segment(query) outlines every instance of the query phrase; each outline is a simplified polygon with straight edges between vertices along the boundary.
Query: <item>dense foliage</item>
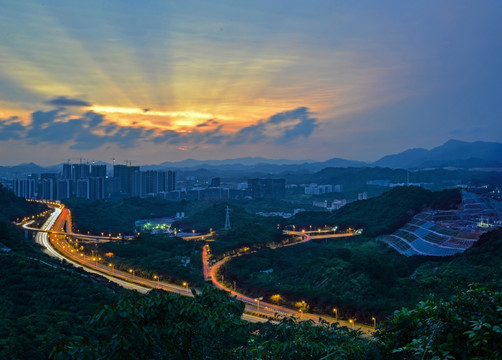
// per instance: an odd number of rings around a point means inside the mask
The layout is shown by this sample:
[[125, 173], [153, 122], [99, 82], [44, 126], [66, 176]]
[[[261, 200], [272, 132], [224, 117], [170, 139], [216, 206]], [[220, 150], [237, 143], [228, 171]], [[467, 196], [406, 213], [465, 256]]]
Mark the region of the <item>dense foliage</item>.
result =
[[414, 308], [397, 311], [376, 333], [377, 341], [362, 336], [361, 332], [325, 322], [315, 325], [308, 321], [299, 321], [294, 318], [276, 318], [274, 322], [248, 323], [240, 319], [245, 306], [221, 291], [206, 287], [202, 292], [190, 298], [154, 290], [145, 295], [131, 294], [121, 297], [117, 303], [105, 307], [94, 316], [90, 324], [94, 331], [109, 330], [108, 336], [87, 339], [77, 338], [72, 341], [60, 344], [52, 354], [51, 359], [118, 359], [122, 360], [133, 359], [261, 359], [265, 360], [286, 359], [359, 359], [363, 360], [396, 359], [499, 359], [502, 354], [502, 294], [484, 289], [477, 289], [456, 295], [448, 301], [431, 299], [420, 303]]
[[388, 359], [502, 359], [502, 294], [484, 289], [472, 289], [454, 296], [450, 301], [438, 300], [429, 300], [421, 302], [412, 311], [405, 308], [395, 312], [382, 330], [377, 334], [388, 354]]
[[54, 263], [50, 259], [40, 260], [17, 253], [0, 253], [0, 310], [0, 359], [47, 359], [51, 349], [58, 341], [77, 335], [91, 335], [85, 323], [96, 310], [101, 302], [109, 302], [115, 297], [114, 293], [101, 284], [93, 283], [90, 278], [60, 264]]
[[244, 309], [243, 304], [230, 298], [228, 294], [211, 288], [205, 288], [201, 293], [192, 298], [156, 291], [143, 295], [136, 294], [121, 298], [118, 303], [104, 308], [94, 316], [90, 326], [97, 329], [105, 327], [112, 329], [113, 335], [95, 340], [76, 341], [61, 345], [53, 354], [52, 359], [121, 359], [262, 359], [370, 359], [372, 346], [371, 342], [360, 337], [360, 333], [326, 323], [321, 326], [314, 326], [309, 322], [299, 322], [290, 318], [282, 319], [279, 323], [251, 324], [240, 319]]
[[309, 213], [299, 213], [290, 221], [301, 226], [322, 226], [326, 224], [339, 226], [341, 228], [363, 228], [365, 233], [369, 236], [376, 236], [387, 233], [391, 233], [406, 223], [417, 213], [427, 208], [440, 209], [449, 209], [456, 208], [461, 202], [461, 195], [458, 189], [433, 192], [414, 186], [395, 187], [395, 188], [375, 198], [353, 202], [330, 214]]
[[273, 227], [263, 225], [260, 223], [248, 222], [250, 223], [243, 223], [227, 232], [219, 235], [215, 241], [211, 243], [211, 250], [214, 256], [218, 256], [232, 250], [236, 250], [244, 248], [255, 249], [263, 248], [267, 243], [280, 242], [284, 239], [282, 232]]
[[174, 217], [177, 212], [183, 211], [188, 215], [191, 213], [199, 211], [209, 205], [205, 203], [189, 202], [179, 202], [169, 201], [158, 198], [148, 198], [142, 199], [135, 197], [112, 201], [92, 201], [84, 199], [68, 199], [63, 202], [72, 212], [74, 228], [82, 232], [101, 233], [129, 233], [134, 232], [134, 222], [140, 219], [170, 217]]
[[291, 305], [303, 299], [309, 303], [312, 308], [329, 313], [333, 307], [338, 307], [340, 317], [355, 317], [370, 324], [373, 315], [382, 320], [395, 309], [403, 306], [408, 307], [429, 294], [434, 294], [439, 297], [446, 298], [459, 291], [468, 289], [469, 284], [476, 283], [502, 290], [502, 230], [495, 230], [484, 235], [473, 247], [462, 254], [447, 258], [413, 257], [405, 257], [376, 241], [362, 238], [346, 240], [329, 240], [325, 242], [311, 242], [281, 249], [267, 250], [233, 259], [221, 270], [226, 280], [231, 282], [235, 281], [239, 289], [255, 297], [262, 296], [268, 298], [275, 294], [280, 294], [283, 300]]
[[227, 294], [207, 287], [203, 292], [193, 297], [185, 297], [160, 291], [152, 291], [145, 295], [131, 294], [121, 298], [116, 304], [106, 306], [93, 317], [91, 324], [94, 329], [107, 328], [111, 332], [109, 336], [90, 341], [86, 340], [69, 343], [61, 346], [54, 354], [53, 359], [105, 359], [109, 360], [146, 359], [217, 359], [228, 358], [235, 347], [246, 342], [247, 324], [240, 318], [244, 309], [243, 304], [230, 298]]
[[102, 283], [97, 283], [98, 279], [52, 259], [40, 251], [31, 238], [26, 239], [21, 231], [5, 220], [34, 215], [36, 222], [43, 222], [42, 218], [35, 215], [40, 211], [45, 211], [45, 206], [19, 198], [0, 186], [0, 242], [11, 250], [0, 252], [0, 359], [47, 359], [52, 347], [58, 342], [77, 335], [90, 336], [86, 323], [101, 303], [111, 302], [116, 296], [116, 291], [123, 291], [114, 287], [104, 287]]
[[190, 231], [195, 228], [198, 231], [206, 231], [210, 229], [216, 230], [223, 229], [225, 225], [226, 211], [227, 205], [229, 208], [229, 215], [231, 227], [235, 228], [241, 225], [253, 222], [268, 226], [276, 226], [278, 222], [278, 217], [265, 217], [251, 213], [239, 206], [234, 202], [233, 204], [223, 203], [217, 203], [201, 211], [196, 213], [189, 217], [175, 223], [175, 226]]
[[373, 315], [380, 319], [389, 314], [398, 306], [411, 306], [420, 294], [421, 289], [409, 287], [408, 278], [417, 264], [374, 241], [363, 241], [359, 240], [331, 240], [327, 243], [313, 242], [277, 249], [270, 249], [233, 259], [222, 269], [222, 273], [227, 281], [236, 282], [238, 288], [254, 297], [263, 296], [268, 299], [275, 294], [280, 294], [284, 302], [292, 306], [297, 301], [304, 300], [309, 304], [311, 309], [330, 313], [334, 307], [339, 309], [338, 315], [345, 318], [355, 317], [361, 321], [369, 321]]
[[[186, 241], [177, 237], [169, 237], [166, 235], [142, 235], [138, 239], [119, 243], [117, 242], [103, 243], [98, 245], [97, 249], [103, 259], [106, 258], [105, 254], [112, 252], [114, 255], [106, 260], [114, 264], [116, 268], [128, 271], [129, 268], [134, 268], [137, 275], [151, 279], [155, 275], [159, 276], [162, 281], [167, 281], [180, 284], [185, 281], [191, 284], [202, 284], [202, 259], [200, 242], [190, 241]], [[87, 246], [94, 250], [94, 245], [87, 245]]]
[[11, 191], [7, 189], [0, 183], [0, 220], [5, 220], [14, 221], [18, 219], [22, 218], [26, 216], [32, 216], [42, 212], [48, 208], [46, 206], [39, 203], [33, 202], [29, 202], [22, 198], [18, 197]]

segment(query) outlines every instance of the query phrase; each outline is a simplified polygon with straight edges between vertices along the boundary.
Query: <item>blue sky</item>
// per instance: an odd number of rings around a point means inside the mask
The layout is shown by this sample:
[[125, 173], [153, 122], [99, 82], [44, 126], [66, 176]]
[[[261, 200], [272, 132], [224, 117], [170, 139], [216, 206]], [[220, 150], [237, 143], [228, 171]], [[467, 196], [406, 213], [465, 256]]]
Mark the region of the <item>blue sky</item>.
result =
[[186, 159], [219, 159], [246, 156], [322, 160], [334, 157], [362, 160], [375, 160], [384, 155], [415, 147], [432, 148], [450, 139], [500, 141], [502, 126], [502, 68], [502, 4], [498, 1], [260, 1], [246, 2], [224, 1], [45, 1], [0, 1], [0, 165], [32, 161], [46, 165], [79, 158], [108, 161], [114, 158], [142, 163], [156, 163]]

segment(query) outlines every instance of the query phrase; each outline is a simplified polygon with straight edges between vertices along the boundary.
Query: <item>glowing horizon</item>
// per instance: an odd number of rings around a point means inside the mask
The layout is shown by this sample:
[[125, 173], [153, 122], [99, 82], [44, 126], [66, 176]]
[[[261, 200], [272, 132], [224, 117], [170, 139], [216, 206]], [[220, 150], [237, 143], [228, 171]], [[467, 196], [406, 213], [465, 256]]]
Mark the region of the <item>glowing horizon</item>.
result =
[[[480, 138], [494, 141], [496, 132], [485, 130], [496, 126], [498, 117], [491, 94], [480, 93], [475, 100], [462, 102], [456, 111], [457, 98], [472, 96], [472, 88], [497, 87], [499, 75], [494, 66], [499, 55], [458, 57], [451, 63], [452, 56], [444, 50], [444, 42], [451, 38], [459, 39], [477, 55], [486, 50], [483, 44], [465, 37], [473, 32], [497, 41], [485, 27], [463, 29], [465, 18], [470, 17], [483, 24], [498, 13], [489, 4], [473, 9], [443, 5], [431, 12], [431, 5], [402, 5], [397, 11], [402, 17], [395, 18], [391, 8], [381, 8], [368, 2], [363, 9], [321, 1], [316, 7], [294, 2], [244, 4], [231, 8], [221, 3], [210, 4], [196, 1], [191, 5], [153, 1], [148, 5], [107, 3], [91, 0], [84, 5], [71, 0], [63, 8], [52, 0], [42, 4], [22, 0], [4, 5], [0, 20], [0, 83], [0, 150], [16, 145], [40, 150], [40, 144], [53, 143], [53, 139], [39, 138], [29, 129], [38, 129], [35, 118], [43, 113], [48, 124], [64, 124], [73, 131], [70, 139], [53, 127], [49, 136], [60, 136], [60, 151], [77, 156], [77, 152], [96, 153], [126, 152], [144, 159], [169, 149], [172, 158], [212, 156], [218, 158], [239, 154], [269, 155], [314, 158], [344, 157], [364, 160], [412, 146], [436, 145], [454, 136], [469, 140]], [[483, 130], [477, 131], [470, 120], [478, 111], [477, 102], [490, 111], [480, 123]], [[473, 67], [472, 62], [484, 63], [485, 59], [493, 59], [493, 66]], [[427, 19], [436, 32], [421, 28], [422, 19]], [[92, 128], [96, 122], [88, 112], [100, 115], [99, 126]], [[77, 126], [84, 128], [85, 136], [78, 136]], [[434, 136], [426, 128], [431, 126], [436, 128]], [[491, 78], [478, 73], [484, 69]], [[54, 149], [44, 155], [53, 156]]]

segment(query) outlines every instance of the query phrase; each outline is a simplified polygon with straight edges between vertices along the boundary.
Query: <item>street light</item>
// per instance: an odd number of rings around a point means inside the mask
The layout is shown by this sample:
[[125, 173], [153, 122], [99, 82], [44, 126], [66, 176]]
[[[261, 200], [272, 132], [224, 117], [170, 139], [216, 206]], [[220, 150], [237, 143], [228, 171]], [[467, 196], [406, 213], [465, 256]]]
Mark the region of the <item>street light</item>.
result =
[[263, 300], [263, 297], [258, 297], [260, 298], [255, 298], [254, 301], [257, 302], [257, 311], [259, 315], [260, 309], [260, 301]]
[[194, 229], [192, 230], [193, 236], [195, 236], [195, 230]]
[[336, 318], [336, 322], [338, 322], [338, 315], [337, 308], [333, 308], [333, 312], [335, 312]]
[[132, 273], [132, 277], [134, 281], [134, 270], [133, 269], [129, 269], [129, 273]]
[[302, 309], [299, 309], [300, 315], [300, 320], [303, 316], [303, 312]]
[[354, 330], [354, 320], [353, 319], [349, 319], [349, 323], [353, 324], [352, 325], [352, 330]]
[[161, 288], [160, 287], [159, 280], [160, 282], [160, 280], [158, 276], [156, 275], [154, 275], [153, 278], [155, 280], [157, 280], [157, 287]]
[[114, 265], [111, 263], [110, 262], [108, 266], [112, 268], [112, 273], [114, 273]]
[[187, 282], [183, 282], [183, 285], [186, 289], [187, 295], [189, 293], [188, 290], [188, 283]]
[[372, 317], [373, 323], [373, 327], [375, 331], [376, 329], [376, 318], [374, 317]]

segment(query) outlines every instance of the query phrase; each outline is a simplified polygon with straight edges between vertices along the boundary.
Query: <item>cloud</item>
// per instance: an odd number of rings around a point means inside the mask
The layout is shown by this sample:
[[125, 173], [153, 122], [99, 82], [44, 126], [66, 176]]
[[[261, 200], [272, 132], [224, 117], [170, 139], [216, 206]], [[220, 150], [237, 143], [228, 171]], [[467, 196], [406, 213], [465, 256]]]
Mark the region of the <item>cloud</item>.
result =
[[212, 126], [216, 126], [220, 123], [216, 120], [214, 119], [210, 119], [206, 121], [195, 126], [198, 127], [205, 127]]
[[19, 139], [23, 139], [30, 144], [47, 143], [52, 143], [54, 144], [72, 142], [69, 149], [87, 150], [96, 149], [107, 143], [115, 143], [121, 148], [130, 148], [134, 146], [139, 139], [151, 137], [154, 131], [140, 127], [123, 127], [109, 121], [101, 114], [89, 111], [78, 117], [71, 117], [61, 108], [48, 111], [36, 111], [31, 114], [31, 123], [25, 125], [13, 118], [0, 121], [0, 140]]
[[84, 100], [68, 98], [64, 96], [60, 96], [48, 101], [47, 100], [47, 104], [60, 107], [88, 107], [92, 105], [88, 102]]
[[0, 119], [0, 140], [20, 139], [24, 131], [24, 127], [21, 122], [19, 122], [17, 117], [14, 116], [8, 119]]
[[268, 140], [272, 140], [279, 144], [285, 144], [299, 137], [309, 137], [313, 131], [317, 127], [316, 120], [307, 107], [300, 107], [293, 110], [283, 112], [275, 114], [265, 120], [261, 120], [256, 124], [245, 127], [238, 131], [228, 143], [230, 145], [237, 145], [247, 143], [256, 143]]
[[106, 119], [104, 115], [93, 111], [84, 112], [79, 116], [68, 113], [63, 106], [47, 111], [38, 110], [32, 113], [30, 123], [24, 124], [16, 117], [0, 120], [0, 140], [23, 140], [30, 144], [46, 143], [57, 144], [69, 143], [69, 149], [80, 150], [92, 150], [107, 144], [114, 144], [123, 149], [132, 148], [140, 141], [148, 141], [158, 144], [165, 144], [178, 145], [187, 149], [200, 144], [213, 145], [230, 145], [253, 144], [265, 142], [271, 143], [284, 144], [294, 140], [299, 137], [309, 137], [317, 125], [316, 120], [307, 107], [300, 107], [296, 109], [275, 114], [252, 125], [247, 126], [232, 134], [223, 131], [224, 125], [214, 119], [210, 119], [193, 127], [191, 131], [160, 130], [138, 126], [121, 126]]

